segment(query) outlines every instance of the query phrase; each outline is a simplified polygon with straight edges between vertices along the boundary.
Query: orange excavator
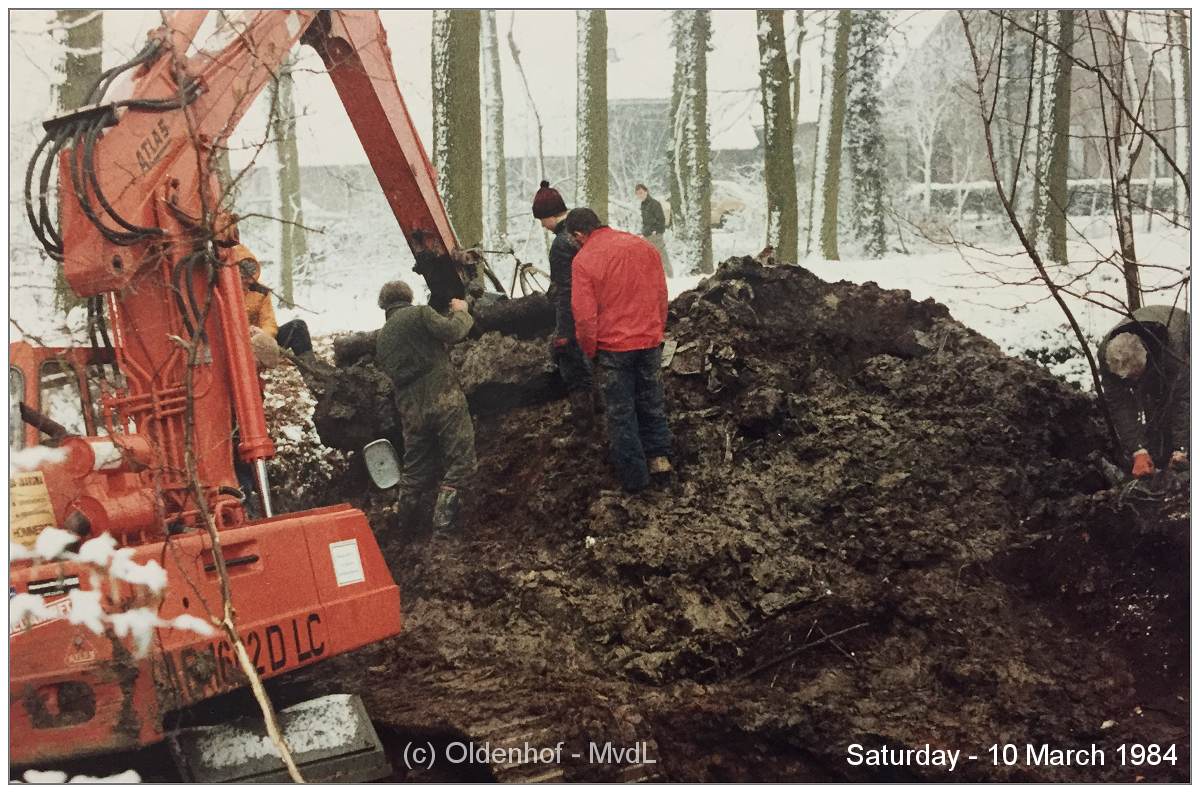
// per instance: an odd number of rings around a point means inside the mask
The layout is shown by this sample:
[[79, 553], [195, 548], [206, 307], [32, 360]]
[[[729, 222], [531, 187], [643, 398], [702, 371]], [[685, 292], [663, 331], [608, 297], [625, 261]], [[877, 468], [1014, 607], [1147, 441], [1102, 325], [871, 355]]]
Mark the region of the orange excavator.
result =
[[[46, 133], [25, 176], [28, 219], [49, 256], [60, 262], [68, 285], [88, 303], [92, 348], [40, 349], [20, 341], [10, 347], [10, 415], [25, 431], [10, 431], [10, 446], [52, 445], [58, 449], [33, 470], [10, 473], [11, 541], [32, 546], [45, 525], [75, 532], [81, 543], [108, 533], [140, 563], [154, 561], [167, 571], [167, 585], [156, 605], [160, 626], [186, 613], [206, 622], [221, 614], [220, 568], [228, 573], [238, 631], [259, 674], [267, 679], [395, 635], [402, 626], [400, 595], [364, 513], [345, 504], [280, 515], [272, 511], [266, 461], [276, 453], [267, 429], [238, 270], [229, 251], [236, 242], [236, 218], [222, 205], [217, 155], [244, 114], [298, 42], [317, 49], [431, 290], [431, 302], [465, 294], [455, 235], [436, 189], [436, 178], [398, 89], [384, 29], [375, 11], [265, 11], [225, 13], [204, 47], [194, 44], [208, 11], [168, 12], [137, 57], [102, 74], [85, 106], [44, 123]], [[129, 638], [71, 623], [67, 606], [73, 589], [100, 588], [104, 609], [115, 613], [145, 597], [132, 583], [92, 577], [79, 562], [32, 559], [10, 563], [10, 595], [41, 595], [40, 616], [10, 627], [10, 763], [47, 768], [71, 758], [134, 749], [165, 740], [169, 715], [248, 684], [226, 636], [158, 626], [149, 653], [139, 657]], [[266, 518], [249, 518], [234, 461], [252, 468]], [[76, 412], [70, 422], [55, 419], [64, 404]], [[218, 534], [220, 559], [210, 539], [210, 522]], [[122, 77], [124, 97], [107, 96]]]

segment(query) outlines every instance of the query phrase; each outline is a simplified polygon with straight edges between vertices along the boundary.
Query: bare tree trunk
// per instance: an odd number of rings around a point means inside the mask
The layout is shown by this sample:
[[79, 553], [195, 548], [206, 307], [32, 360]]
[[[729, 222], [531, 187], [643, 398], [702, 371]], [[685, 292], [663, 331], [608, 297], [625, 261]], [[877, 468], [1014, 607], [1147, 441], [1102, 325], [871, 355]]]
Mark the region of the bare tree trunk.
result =
[[434, 10], [433, 15], [432, 42], [433, 162], [438, 178], [438, 186], [457, 236], [464, 248], [479, 245], [483, 238], [482, 203], [482, 151], [480, 72], [480, 13], [475, 10]]
[[[672, 88], [668, 125], [671, 131], [671, 139], [667, 154], [670, 211], [667, 225], [674, 227], [680, 225], [676, 221], [682, 210], [682, 188], [679, 176], [681, 169], [677, 159], [677, 150], [679, 143], [675, 130], [683, 95], [685, 74], [682, 60], [677, 56], [673, 65]], [[677, 54], [681, 45], [680, 38], [682, 34], [680, 20], [676, 12], [671, 12], [672, 42]]]
[[845, 118], [849, 39], [852, 16], [849, 10], [838, 11], [836, 33], [832, 62], [832, 77], [829, 110], [829, 134], [825, 149], [821, 154], [825, 161], [823, 185], [823, 210], [820, 240], [822, 257], [829, 260], [838, 260], [838, 201], [840, 189], [842, 137]]
[[[73, 110], [90, 102], [88, 93], [102, 72], [101, 50], [103, 37], [103, 11], [96, 9], [61, 9], [55, 12], [58, 25], [65, 31], [64, 36], [65, 56], [58, 69], [63, 78], [57, 89], [57, 106], [62, 111]], [[83, 304], [84, 300], [78, 297], [65, 280], [62, 268], [58, 266], [55, 279], [55, 304], [64, 313], [75, 307]]]
[[[1168, 40], [1170, 53], [1169, 61], [1173, 92], [1174, 159], [1179, 170], [1190, 180], [1191, 172], [1190, 143], [1191, 112], [1190, 97], [1190, 56], [1188, 32], [1188, 11], [1168, 11], [1166, 12]], [[1185, 181], [1176, 177], [1174, 219], [1176, 223], [1186, 222], [1189, 216], [1190, 203]]]
[[[1132, 174], [1141, 146], [1141, 136], [1135, 128], [1126, 133], [1126, 118], [1121, 112], [1114, 112], [1109, 132], [1109, 155], [1112, 172], [1113, 209], [1127, 294], [1127, 309], [1131, 313], [1141, 307], [1142, 301], [1134, 232], [1132, 196]], [[1121, 103], [1131, 91], [1136, 92], [1129, 57], [1129, 45], [1127, 36], [1128, 12], [1123, 12], [1120, 28], [1106, 20], [1112, 73], [1110, 79], [1113, 103]]]
[[822, 206], [823, 194], [821, 188], [824, 176], [825, 160], [822, 154], [827, 144], [829, 132], [829, 110], [831, 87], [833, 47], [830, 32], [830, 15], [834, 12], [827, 12], [821, 24], [821, 74], [816, 135], [812, 156], [811, 178], [809, 188], [808, 222], [806, 227], [805, 256], [811, 255], [816, 251], [819, 243], [819, 231], [823, 210]]
[[495, 10], [483, 10], [481, 20], [481, 59], [483, 100], [485, 117], [484, 128], [485, 167], [484, 172], [484, 204], [485, 238], [488, 248], [503, 249], [507, 235], [507, 192], [504, 135], [504, 106]]
[[577, 12], [577, 98], [576, 205], [592, 208], [603, 222], [607, 222], [609, 174], [608, 163], [607, 64], [607, 23], [605, 10], [581, 10]]
[[796, 55], [793, 61], [792, 70], [792, 89], [793, 132], [799, 128], [800, 98], [801, 88], [800, 80], [801, 72], [802, 52], [806, 31], [804, 10], [796, 10], [795, 14], [796, 20]]
[[931, 140], [928, 146], [923, 148], [923, 158], [922, 162], [923, 176], [922, 208], [924, 216], [928, 217], [931, 211], [932, 179], [932, 166], [934, 140]]
[[790, 83], [783, 26], [783, 11], [756, 11], [760, 60], [761, 97], [764, 122], [764, 170], [767, 199], [767, 217], [766, 244], [775, 248], [778, 257], [785, 261], [795, 261], [797, 257], [797, 233], [798, 227], [796, 185], [796, 176], [793, 157], [793, 129], [788, 90]]
[[294, 57], [284, 60], [270, 87], [270, 98], [274, 106], [273, 131], [276, 141], [276, 151], [279, 167], [279, 187], [281, 228], [280, 259], [280, 286], [283, 299], [290, 304], [294, 304], [294, 275], [307, 250], [303, 224], [301, 177], [296, 132], [292, 71], [295, 61]]
[[[1147, 187], [1144, 201], [1146, 218], [1145, 229], [1148, 232], [1152, 230], [1153, 221], [1155, 210], [1155, 198], [1159, 156], [1157, 150], [1152, 148], [1149, 153]], [[1158, 97], [1157, 86], [1158, 82], [1153, 71], [1148, 75], [1147, 124], [1152, 129], [1158, 130], [1158, 120], [1157, 105]]]
[[675, 11], [674, 15], [676, 59], [680, 69], [679, 101], [673, 121], [674, 166], [680, 190], [677, 235], [696, 259], [699, 273], [713, 272], [712, 240], [710, 224], [711, 208], [710, 144], [707, 117], [707, 55], [711, 34], [711, 23], [708, 11]]
[[1049, 260], [1061, 263], [1067, 263], [1067, 214], [1069, 201], [1068, 172], [1071, 113], [1072, 61], [1071, 56], [1075, 34], [1075, 12], [1070, 10], [1056, 12], [1058, 19], [1058, 41], [1053, 110], [1053, 143], [1048, 171], [1048, 200], [1045, 213], [1047, 250]]

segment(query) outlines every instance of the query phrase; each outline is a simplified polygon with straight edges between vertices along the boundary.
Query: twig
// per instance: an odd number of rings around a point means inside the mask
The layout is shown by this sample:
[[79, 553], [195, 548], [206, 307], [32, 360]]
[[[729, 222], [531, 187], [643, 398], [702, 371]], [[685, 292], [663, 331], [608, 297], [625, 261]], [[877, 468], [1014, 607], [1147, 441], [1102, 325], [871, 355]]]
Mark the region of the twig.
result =
[[823, 638], [827, 640], [849, 660], [853, 663], [858, 664], [859, 662], [857, 658], [851, 653], [845, 650], [838, 642], [834, 641], [832, 636], [826, 633], [823, 628], [818, 627], [817, 629], [821, 632]]
[[820, 645], [830, 642], [837, 637], [850, 632], [868, 626], [866, 621], [827, 635], [822, 629], [822, 638], [807, 643], [797, 648], [775, 658], [765, 662], [733, 678], [733, 682], [747, 679], [765, 670], [792, 659], [806, 651]]
[[[213, 285], [211, 280], [207, 285], [205, 302], [197, 324], [197, 331], [187, 344], [176, 337], [176, 342], [183, 344], [188, 356], [185, 374], [184, 456], [188, 479], [199, 514], [210, 540], [214, 563], [219, 580], [224, 612], [219, 621], [214, 619], [227, 635], [262, 713], [268, 735], [280, 756], [293, 782], [304, 783], [303, 779], [279, 727], [276, 713], [236, 626], [231, 583], [222, 550], [220, 538], [201, 482], [195, 450], [195, 414], [194, 371], [197, 365], [204, 327], [213, 301]], [[207, 173], [211, 162], [205, 164], [192, 113], [186, 104], [183, 109], [189, 135], [196, 154], [198, 171], [202, 174]], [[207, 180], [199, 179], [198, 190], [204, 224], [211, 236], [214, 224], [206, 190]], [[182, 54], [177, 52], [172, 56], [179, 59]]]

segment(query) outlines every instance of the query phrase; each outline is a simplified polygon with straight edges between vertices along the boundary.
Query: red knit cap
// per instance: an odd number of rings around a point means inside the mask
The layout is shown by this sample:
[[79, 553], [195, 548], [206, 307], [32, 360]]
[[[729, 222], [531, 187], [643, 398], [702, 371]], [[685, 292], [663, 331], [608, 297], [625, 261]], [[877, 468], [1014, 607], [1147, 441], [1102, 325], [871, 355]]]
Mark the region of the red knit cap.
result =
[[542, 219], [559, 215], [567, 212], [567, 208], [559, 192], [550, 186], [548, 181], [543, 180], [534, 198], [532, 208], [533, 216], [537, 219]]

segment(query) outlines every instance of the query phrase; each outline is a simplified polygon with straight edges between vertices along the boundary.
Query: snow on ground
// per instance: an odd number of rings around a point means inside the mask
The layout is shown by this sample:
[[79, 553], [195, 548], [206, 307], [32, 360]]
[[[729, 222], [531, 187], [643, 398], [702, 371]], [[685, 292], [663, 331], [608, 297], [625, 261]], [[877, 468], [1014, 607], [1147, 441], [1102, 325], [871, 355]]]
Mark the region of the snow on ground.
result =
[[[969, 249], [952, 249], [905, 257], [889, 257], [881, 260], [807, 261], [803, 264], [825, 280], [873, 281], [885, 288], [910, 290], [914, 299], [932, 298], [948, 307], [955, 318], [989, 338], [1010, 354], [1020, 356], [1031, 350], [1045, 350], [1049, 356], [1066, 346], [1077, 347], [1067, 320], [1019, 246], [996, 244], [992, 253]], [[1071, 285], [1071, 291], [1089, 298], [1063, 296], [1093, 349], [1121, 316], [1116, 309], [1126, 292], [1118, 264], [1110, 262], [1096, 269], [1095, 262], [1115, 248], [1106, 228], [1087, 227], [1078, 219], [1086, 238], [1069, 244], [1069, 265], [1054, 270], [1055, 283], [1066, 284], [1094, 269], [1087, 277]], [[1187, 289], [1178, 287], [1179, 273], [1190, 268], [1190, 241], [1186, 230], [1172, 229], [1139, 234], [1136, 247], [1142, 261], [1155, 267], [1142, 267], [1143, 289], [1145, 303], [1175, 305], [1191, 312]], [[1086, 360], [1078, 353], [1065, 360], [1041, 360], [1056, 374], [1090, 389], [1090, 376]]]
[[[1061, 310], [1051, 298], [1022, 250], [1015, 243], [975, 242], [958, 246], [921, 244], [923, 249], [908, 255], [894, 253], [878, 260], [847, 258], [839, 262], [808, 258], [801, 263], [826, 280], [874, 281], [884, 288], [909, 290], [915, 299], [932, 298], [948, 306], [955, 318], [996, 342], [1014, 356], [1042, 350], [1041, 356], [1032, 355], [1061, 376], [1090, 388], [1087, 364], [1083, 356], [1068, 352], [1076, 344]], [[375, 304], [379, 288], [385, 281], [399, 277], [411, 285], [419, 303], [425, 300], [425, 282], [412, 271], [412, 256], [383, 235], [348, 234], [327, 240], [319, 278], [296, 284], [296, 309], [275, 302], [279, 322], [302, 317], [315, 337], [342, 332], [373, 330], [382, 324], [382, 313]], [[1074, 276], [1092, 270], [1086, 279], [1071, 286], [1075, 292], [1089, 291], [1089, 299], [1065, 298], [1093, 347], [1119, 318], [1113, 307], [1125, 292], [1118, 263], [1111, 261], [1116, 244], [1108, 218], [1072, 218], [1080, 237], [1070, 244], [1071, 265], [1053, 270], [1057, 283], [1070, 283]], [[1144, 232], [1139, 218], [1137, 243], [1145, 289], [1178, 281], [1179, 273], [1190, 267], [1190, 241], [1187, 232], [1159, 222], [1152, 232]], [[64, 331], [62, 319], [49, 306], [49, 292], [13, 273], [11, 315], [28, 335], [61, 344], [71, 336]], [[717, 263], [732, 255], [755, 255], [762, 247], [761, 230], [753, 217], [733, 218], [721, 229], [714, 230], [714, 259]], [[686, 272], [694, 260], [667, 234], [676, 274], [668, 283], [671, 298], [695, 286], [702, 276]], [[1149, 293], [1145, 302], [1175, 304], [1190, 310], [1186, 290], [1175, 289]], [[503, 285], [511, 283], [512, 259], [496, 254], [490, 258]], [[75, 310], [69, 318], [76, 342], [82, 342], [83, 311]], [[273, 261], [266, 263], [263, 280], [270, 285], [278, 281]], [[22, 336], [10, 325], [10, 341]]]

